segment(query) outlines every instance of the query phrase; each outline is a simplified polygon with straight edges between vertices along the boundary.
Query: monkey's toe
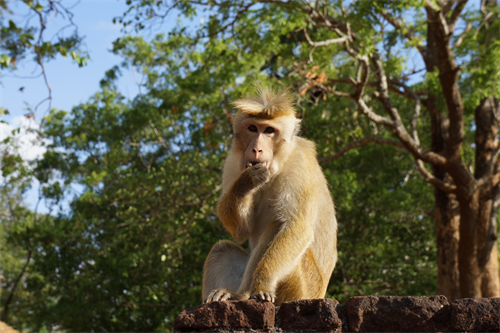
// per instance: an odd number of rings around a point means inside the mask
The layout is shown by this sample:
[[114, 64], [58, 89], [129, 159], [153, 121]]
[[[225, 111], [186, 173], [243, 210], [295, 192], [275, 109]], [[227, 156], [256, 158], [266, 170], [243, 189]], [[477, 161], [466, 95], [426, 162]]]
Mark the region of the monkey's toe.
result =
[[212, 291], [204, 302], [205, 303], [224, 301], [234, 299], [233, 294], [229, 291], [223, 288], [219, 289], [216, 289]]
[[263, 301], [266, 301], [274, 303], [276, 298], [274, 294], [269, 292], [267, 292], [259, 291], [251, 296], [251, 299], [255, 299]]

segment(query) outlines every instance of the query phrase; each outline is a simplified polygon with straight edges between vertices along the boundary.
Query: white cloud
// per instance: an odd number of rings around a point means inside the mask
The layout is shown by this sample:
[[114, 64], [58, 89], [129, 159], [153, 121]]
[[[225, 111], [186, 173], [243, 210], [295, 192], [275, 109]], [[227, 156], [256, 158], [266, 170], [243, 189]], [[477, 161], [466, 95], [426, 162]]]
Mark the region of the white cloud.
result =
[[[9, 124], [0, 123], [0, 142], [9, 136], [12, 140], [6, 145], [0, 143], [0, 153], [2, 154], [6, 151], [12, 153], [17, 152], [25, 162], [31, 161], [42, 158], [47, 149], [42, 143], [48, 144], [49, 140], [40, 138], [35, 130], [39, 130], [39, 124], [35, 121], [24, 116], [20, 116], [12, 119]], [[31, 188], [24, 194], [24, 201], [31, 210], [38, 208], [38, 213], [49, 213], [50, 211], [43, 200], [38, 206], [40, 184], [34, 177], [31, 182]], [[7, 181], [0, 172], [0, 183]], [[52, 181], [59, 181], [59, 177], [56, 176]], [[15, 172], [10, 176], [17, 176]], [[13, 135], [12, 130], [16, 130]], [[19, 128], [19, 134], [17, 131]]]
[[0, 124], [0, 141], [3, 141], [7, 136], [11, 134], [11, 131], [15, 128], [9, 124], [1, 123]]
[[[23, 116], [20, 116], [13, 119], [11, 124], [0, 124], [0, 141], [2, 141], [9, 136], [11, 137], [19, 153], [24, 160], [31, 161], [42, 157], [46, 150], [46, 149], [42, 144], [43, 141], [34, 130], [37, 130], [39, 126], [33, 119], [29, 119]], [[15, 132], [12, 135], [12, 131], [19, 128], [19, 133]]]

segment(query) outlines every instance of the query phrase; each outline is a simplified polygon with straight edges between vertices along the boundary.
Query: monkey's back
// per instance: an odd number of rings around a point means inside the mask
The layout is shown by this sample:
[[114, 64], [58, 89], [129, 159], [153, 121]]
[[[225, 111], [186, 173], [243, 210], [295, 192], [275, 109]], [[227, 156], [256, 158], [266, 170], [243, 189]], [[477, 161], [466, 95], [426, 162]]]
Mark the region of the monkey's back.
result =
[[337, 260], [337, 223], [334, 204], [327, 182], [322, 169], [319, 164], [316, 155], [316, 151], [314, 143], [308, 140], [301, 138], [297, 138], [302, 151], [303, 149], [307, 155], [308, 167], [310, 171], [304, 177], [305, 186], [311, 186], [317, 193], [316, 197], [318, 201], [316, 219], [311, 223], [314, 223], [314, 239], [311, 246], [319, 266], [322, 271], [324, 279], [324, 293], [325, 291]]

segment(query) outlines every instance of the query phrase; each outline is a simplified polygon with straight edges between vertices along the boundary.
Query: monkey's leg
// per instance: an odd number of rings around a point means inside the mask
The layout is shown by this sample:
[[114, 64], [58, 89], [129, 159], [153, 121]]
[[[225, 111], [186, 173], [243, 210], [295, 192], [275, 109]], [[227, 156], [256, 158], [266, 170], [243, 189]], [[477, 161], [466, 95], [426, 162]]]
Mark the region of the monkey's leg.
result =
[[236, 292], [239, 288], [248, 262], [249, 256], [247, 252], [242, 248], [234, 243], [226, 240], [221, 240], [212, 249], [207, 258], [204, 267], [203, 287], [202, 296], [205, 301], [213, 291], [225, 289], [230, 292]]
[[276, 293], [277, 298], [275, 305], [279, 306], [282, 302], [303, 299], [324, 298], [326, 287], [322, 273], [317, 264], [314, 253], [310, 246], [303, 255], [297, 267], [282, 281], [278, 285]]

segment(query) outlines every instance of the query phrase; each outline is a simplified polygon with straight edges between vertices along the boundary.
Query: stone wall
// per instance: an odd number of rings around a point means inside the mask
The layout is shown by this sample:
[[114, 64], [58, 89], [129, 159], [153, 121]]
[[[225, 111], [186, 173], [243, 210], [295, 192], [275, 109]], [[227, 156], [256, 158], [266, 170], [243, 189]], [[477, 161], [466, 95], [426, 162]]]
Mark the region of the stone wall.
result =
[[176, 319], [174, 328], [176, 332], [233, 332], [247, 331], [290, 332], [306, 331], [315, 332], [461, 332], [500, 332], [500, 298], [460, 299], [450, 304], [445, 296], [420, 297], [371, 296], [350, 297], [345, 305], [333, 299], [321, 299], [301, 300], [283, 303], [280, 307], [275, 307], [272, 303], [253, 300], [216, 302], [185, 310]]

